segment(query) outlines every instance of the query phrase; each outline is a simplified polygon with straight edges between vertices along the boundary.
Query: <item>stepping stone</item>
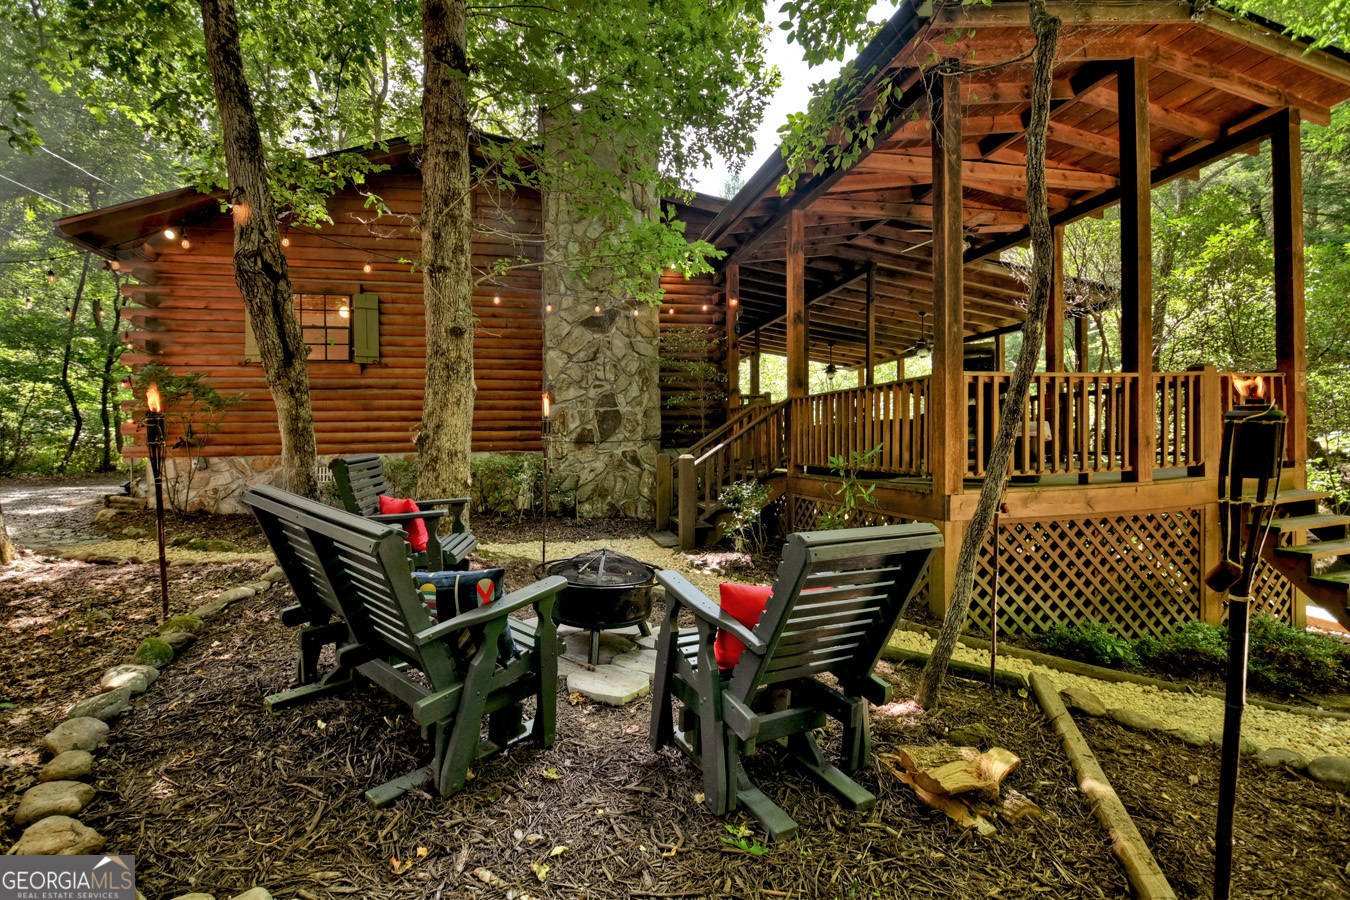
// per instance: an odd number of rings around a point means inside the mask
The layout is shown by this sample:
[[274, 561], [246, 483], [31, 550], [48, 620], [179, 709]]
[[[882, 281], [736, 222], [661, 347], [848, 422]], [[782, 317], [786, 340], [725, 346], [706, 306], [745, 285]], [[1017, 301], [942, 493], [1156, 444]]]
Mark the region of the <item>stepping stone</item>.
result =
[[173, 647], [160, 638], [146, 638], [139, 646], [133, 658], [133, 663], [153, 666], [161, 669], [173, 660]]
[[1080, 687], [1072, 686], [1060, 691], [1060, 695], [1067, 707], [1093, 717], [1107, 716], [1107, 709], [1100, 699], [1091, 691]]
[[1270, 748], [1257, 754], [1255, 761], [1262, 766], [1273, 767], [1287, 766], [1296, 770], [1304, 770], [1308, 764], [1308, 760], [1297, 752], [1284, 748]]
[[14, 817], [15, 824], [22, 826], [31, 824], [49, 816], [72, 816], [78, 813], [94, 799], [95, 791], [90, 785], [76, 781], [51, 781], [31, 787], [22, 796]]
[[650, 680], [647, 675], [620, 667], [603, 667], [593, 671], [582, 670], [567, 676], [568, 692], [580, 694], [598, 702], [614, 706], [622, 706], [650, 692]]
[[43, 819], [27, 828], [18, 841], [8, 851], [10, 855], [83, 855], [96, 853], [104, 847], [106, 841], [98, 832], [67, 816], [55, 815]]
[[100, 686], [105, 692], [127, 686], [133, 694], [143, 693], [159, 677], [159, 670], [152, 666], [131, 664], [122, 664], [112, 667], [105, 672], [100, 681]]
[[639, 647], [616, 656], [612, 659], [612, 665], [643, 673], [650, 679], [654, 674], [658, 655], [656, 650]]
[[1339, 792], [1350, 794], [1350, 758], [1329, 755], [1315, 758], [1309, 762], [1307, 772], [1314, 779]]
[[1151, 731], [1160, 730], [1165, 731], [1167, 726], [1159, 720], [1147, 714], [1128, 708], [1111, 708], [1109, 712], [1110, 717], [1119, 724], [1127, 728], [1138, 731]]
[[103, 721], [93, 718], [72, 718], [60, 724], [42, 740], [47, 750], [54, 755], [59, 755], [69, 750], [75, 749], [91, 751], [105, 743], [110, 727]]
[[72, 781], [88, 776], [92, 773], [94, 758], [87, 750], [68, 750], [58, 755], [44, 766], [38, 776], [38, 782], [43, 783], [54, 781]]
[[71, 719], [84, 718], [92, 718], [107, 721], [114, 719], [129, 707], [133, 692], [130, 686], [125, 685], [76, 703], [67, 709], [67, 717]]

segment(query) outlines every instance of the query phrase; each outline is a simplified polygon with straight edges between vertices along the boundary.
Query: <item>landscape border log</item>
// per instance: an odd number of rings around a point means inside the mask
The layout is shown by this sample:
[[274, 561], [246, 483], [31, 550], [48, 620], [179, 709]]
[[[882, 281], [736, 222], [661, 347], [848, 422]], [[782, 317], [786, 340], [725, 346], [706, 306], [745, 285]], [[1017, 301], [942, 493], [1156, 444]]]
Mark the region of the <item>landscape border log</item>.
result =
[[1111, 836], [1113, 852], [1121, 861], [1137, 897], [1143, 900], [1176, 900], [1176, 895], [1115, 791], [1110, 784], [1090, 748], [1060, 698], [1058, 688], [1044, 675], [1035, 672], [1030, 679], [1031, 688], [1055, 731], [1060, 737], [1066, 754], [1072, 763], [1082, 792], [1092, 803], [1094, 814]]
[[[947, 666], [950, 674], [970, 680], [988, 682], [991, 672], [980, 665], [952, 659]], [[912, 663], [922, 666], [929, 660], [930, 654], [887, 645], [882, 651], [882, 657], [890, 661]], [[999, 685], [1016, 689], [1024, 689], [1028, 687], [1028, 680], [1019, 673], [995, 670], [993, 674], [994, 681]]]

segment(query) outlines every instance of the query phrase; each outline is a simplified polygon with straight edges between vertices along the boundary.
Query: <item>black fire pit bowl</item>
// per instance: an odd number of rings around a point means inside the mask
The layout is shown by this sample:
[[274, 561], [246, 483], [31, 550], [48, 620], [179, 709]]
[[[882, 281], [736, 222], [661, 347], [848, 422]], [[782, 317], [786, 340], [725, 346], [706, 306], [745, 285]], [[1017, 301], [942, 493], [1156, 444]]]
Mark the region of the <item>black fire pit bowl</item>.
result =
[[567, 579], [568, 585], [558, 596], [554, 609], [554, 617], [558, 622], [591, 631], [589, 661], [592, 665], [598, 664], [600, 631], [638, 624], [643, 636], [650, 634], [647, 619], [651, 612], [651, 592], [655, 582], [655, 567], [620, 552], [605, 548], [564, 559], [547, 561], [535, 569], [536, 578], [557, 575]]

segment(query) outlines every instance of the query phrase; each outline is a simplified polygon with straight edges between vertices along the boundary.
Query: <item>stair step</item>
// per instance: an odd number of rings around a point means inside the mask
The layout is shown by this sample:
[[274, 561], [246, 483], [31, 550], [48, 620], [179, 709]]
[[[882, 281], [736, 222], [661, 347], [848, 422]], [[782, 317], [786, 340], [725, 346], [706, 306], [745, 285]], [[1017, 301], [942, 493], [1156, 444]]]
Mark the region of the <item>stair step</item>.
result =
[[1314, 514], [1281, 518], [1276, 518], [1271, 525], [1275, 530], [1314, 529], [1350, 525], [1350, 516], [1330, 514]]
[[1314, 584], [1325, 587], [1350, 591], [1350, 571], [1338, 572], [1311, 576], [1310, 581]]
[[1332, 541], [1324, 541], [1301, 546], [1277, 548], [1277, 554], [1316, 559], [1350, 554], [1350, 539]]
[[[1331, 492], [1306, 489], [1284, 489], [1279, 492], [1278, 497], [1274, 497], [1274, 491], [1270, 492], [1269, 496], [1274, 498], [1277, 506], [1325, 499], [1331, 496]], [[1253, 502], [1257, 499], [1255, 492], [1244, 493], [1244, 500]]]

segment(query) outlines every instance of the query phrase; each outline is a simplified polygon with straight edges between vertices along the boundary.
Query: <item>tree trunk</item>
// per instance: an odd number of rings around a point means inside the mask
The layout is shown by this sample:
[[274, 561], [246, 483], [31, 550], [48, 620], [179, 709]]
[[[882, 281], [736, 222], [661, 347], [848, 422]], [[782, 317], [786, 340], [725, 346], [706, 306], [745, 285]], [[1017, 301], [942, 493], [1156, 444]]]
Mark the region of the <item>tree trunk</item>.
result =
[[15, 556], [15, 548], [9, 538], [6, 526], [4, 521], [3, 508], [4, 507], [0, 506], [0, 565], [7, 565], [12, 562]]
[[476, 388], [473, 369], [473, 331], [471, 252], [472, 216], [469, 143], [467, 23], [465, 0], [422, 0], [424, 60], [422, 191], [422, 263], [424, 278], [426, 376], [421, 427], [415, 443], [419, 452], [417, 494], [423, 498], [469, 495], [471, 435]]
[[236, 279], [256, 340], [268, 386], [277, 411], [282, 450], [283, 482], [290, 491], [312, 497], [317, 495], [316, 446], [306, 360], [308, 353], [295, 313], [286, 257], [281, 247], [279, 225], [269, 181], [266, 158], [241, 55], [234, 0], [199, 0], [204, 30], [206, 54], [220, 116], [234, 225], [234, 260]]
[[112, 298], [112, 328], [107, 327], [102, 304], [96, 292], [90, 297], [91, 321], [98, 335], [103, 352], [102, 366], [100, 373], [100, 395], [99, 402], [102, 437], [101, 472], [114, 471], [114, 448], [120, 456], [121, 444], [116, 433], [120, 425], [119, 417], [114, 408], [115, 385], [113, 371], [117, 362], [121, 344], [115, 329], [120, 317], [120, 280], [114, 271], [114, 290]]
[[66, 472], [82, 432], [83, 420], [70, 380], [70, 368], [73, 352], [73, 344], [80, 305], [87, 278], [90, 260], [90, 254], [86, 251], [77, 290], [67, 314], [69, 321], [63, 357], [61, 377], [61, 385], [71, 409], [73, 421], [72, 433], [63, 459], [57, 471], [61, 473]]
[[916, 700], [927, 709], [936, 703], [954, 647], [967, 619], [978, 558], [1006, 485], [1008, 467], [1044, 337], [1046, 312], [1050, 302], [1053, 268], [1053, 233], [1049, 218], [1045, 168], [1046, 131], [1050, 109], [1050, 88], [1061, 20], [1048, 14], [1044, 0], [1031, 0], [1031, 23], [1036, 40], [1029, 126], [1026, 133], [1027, 153], [1027, 206], [1033, 252], [1029, 301], [1018, 360], [1001, 413], [977, 507], [965, 533], [957, 565], [955, 582], [944, 622], [932, 654], [921, 675]]

